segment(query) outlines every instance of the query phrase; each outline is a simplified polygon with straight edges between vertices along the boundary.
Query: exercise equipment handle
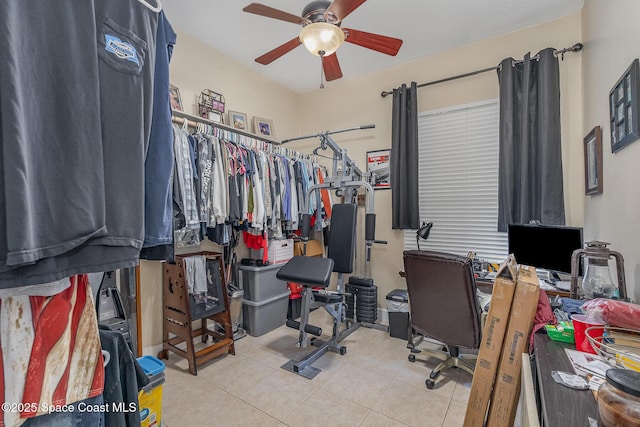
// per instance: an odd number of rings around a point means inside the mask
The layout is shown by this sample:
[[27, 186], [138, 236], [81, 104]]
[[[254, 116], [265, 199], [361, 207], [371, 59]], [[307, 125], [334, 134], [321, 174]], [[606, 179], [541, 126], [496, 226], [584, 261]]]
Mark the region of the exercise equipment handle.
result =
[[302, 215], [301, 228], [301, 234], [302, 240], [307, 241], [310, 235], [310, 223], [311, 215], [309, 214], [304, 214]]

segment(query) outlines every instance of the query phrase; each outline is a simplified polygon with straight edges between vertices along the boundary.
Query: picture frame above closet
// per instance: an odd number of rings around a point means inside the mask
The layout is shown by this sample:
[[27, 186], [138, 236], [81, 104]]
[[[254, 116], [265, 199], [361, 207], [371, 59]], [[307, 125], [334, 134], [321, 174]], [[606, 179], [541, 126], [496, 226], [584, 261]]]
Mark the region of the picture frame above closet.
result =
[[184, 111], [181, 99], [180, 93], [178, 87], [172, 84], [170, 84], [170, 101], [171, 109], [173, 110], [180, 111]]
[[244, 131], [248, 131], [248, 123], [247, 114], [240, 112], [228, 110], [228, 124], [234, 128], [239, 129]]
[[253, 134], [264, 136], [275, 140], [275, 133], [273, 121], [268, 119], [259, 118], [254, 116], [253, 119]]
[[588, 195], [598, 194], [603, 192], [603, 163], [602, 140], [602, 131], [600, 126], [595, 126], [584, 138], [585, 185], [585, 194]]
[[612, 88], [609, 94], [610, 122], [611, 146], [613, 154], [640, 137], [639, 123], [640, 119], [639, 93], [640, 79], [640, 67], [639, 60], [636, 58]]
[[208, 89], [204, 89], [198, 97], [198, 116], [202, 117], [217, 123], [223, 123], [223, 115], [225, 111], [225, 101], [223, 95]]

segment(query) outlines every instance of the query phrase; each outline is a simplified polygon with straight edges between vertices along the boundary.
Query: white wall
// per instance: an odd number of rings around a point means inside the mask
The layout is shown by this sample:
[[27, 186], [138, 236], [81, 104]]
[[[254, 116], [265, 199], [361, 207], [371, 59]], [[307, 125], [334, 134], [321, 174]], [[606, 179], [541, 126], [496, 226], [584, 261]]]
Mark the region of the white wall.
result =
[[636, 302], [640, 301], [640, 221], [638, 221], [640, 209], [640, 192], [637, 186], [640, 181], [640, 141], [634, 142], [613, 154], [611, 150], [608, 98], [609, 91], [635, 58], [640, 57], [640, 26], [637, 21], [640, 16], [640, 2], [636, 0], [586, 0], [582, 15], [583, 41], [585, 46], [583, 56], [584, 99], [582, 136], [586, 135], [594, 126], [601, 125], [603, 133], [603, 194], [584, 197], [585, 213], [585, 240], [599, 240], [611, 243], [611, 248], [624, 255], [628, 293]]

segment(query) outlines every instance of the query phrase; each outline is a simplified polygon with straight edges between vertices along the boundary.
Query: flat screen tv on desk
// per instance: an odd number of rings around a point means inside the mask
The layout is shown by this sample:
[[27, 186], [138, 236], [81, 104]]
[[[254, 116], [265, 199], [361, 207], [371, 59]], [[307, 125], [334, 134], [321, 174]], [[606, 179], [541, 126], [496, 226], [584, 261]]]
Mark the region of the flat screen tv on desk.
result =
[[514, 254], [517, 263], [543, 269], [571, 274], [571, 257], [574, 250], [583, 248], [583, 235], [582, 228], [576, 227], [560, 226], [518, 225], [510, 224], [508, 228], [508, 252]]

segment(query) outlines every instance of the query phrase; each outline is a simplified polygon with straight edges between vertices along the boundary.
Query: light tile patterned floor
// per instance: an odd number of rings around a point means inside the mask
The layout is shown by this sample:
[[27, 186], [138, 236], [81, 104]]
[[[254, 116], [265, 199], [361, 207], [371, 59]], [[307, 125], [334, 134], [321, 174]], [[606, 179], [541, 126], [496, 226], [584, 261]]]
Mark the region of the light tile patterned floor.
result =
[[[462, 370], [452, 369], [441, 376], [435, 389], [429, 391], [424, 385], [429, 371], [439, 362], [431, 358], [429, 366], [419, 362], [411, 363], [407, 359], [406, 341], [391, 337], [383, 331], [361, 327], [341, 343], [347, 346], [347, 354], [342, 356], [328, 352], [312, 365], [323, 371], [311, 381], [284, 370], [279, 367], [291, 358], [300, 359], [314, 348], [296, 349], [297, 331], [283, 326], [260, 337], [248, 336], [236, 341], [236, 356], [227, 355], [199, 367], [197, 376], [189, 375], [187, 361], [170, 353], [165, 372], [166, 381], [163, 387], [163, 427], [203, 426], [361, 426], [365, 427], [414, 426], [462, 426], [471, 384], [471, 376]], [[322, 309], [312, 313], [312, 322], [330, 332], [328, 315]]]

